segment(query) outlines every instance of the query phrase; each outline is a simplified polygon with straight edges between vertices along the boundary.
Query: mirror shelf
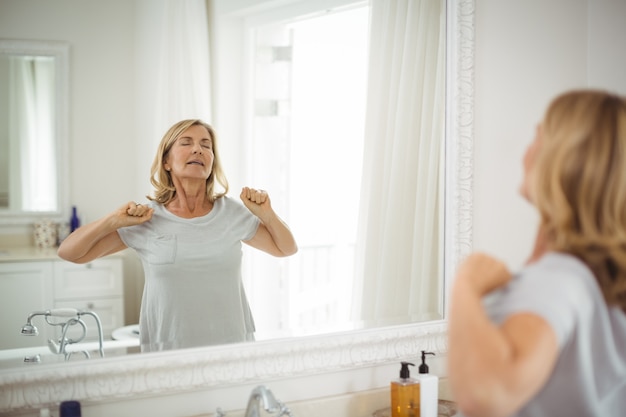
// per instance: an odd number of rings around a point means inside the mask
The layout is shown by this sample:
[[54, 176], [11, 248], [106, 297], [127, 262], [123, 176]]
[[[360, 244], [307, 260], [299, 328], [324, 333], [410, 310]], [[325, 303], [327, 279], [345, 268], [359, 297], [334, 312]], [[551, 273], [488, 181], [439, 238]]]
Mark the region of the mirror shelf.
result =
[[[165, 394], [187, 393], [213, 387], [228, 387], [287, 377], [301, 377], [394, 363], [404, 358], [414, 356], [422, 349], [445, 355], [447, 348], [447, 324], [444, 320], [332, 334], [231, 345], [115, 357], [91, 361], [88, 367], [81, 361], [35, 367], [0, 370], [0, 413], [7, 411], [31, 410], [62, 401], [69, 396], [78, 400], [88, 400], [92, 403]], [[457, 263], [471, 248], [472, 206], [472, 167], [474, 64], [474, 0], [447, 0], [447, 45], [448, 51], [446, 129], [445, 252], [444, 278], [446, 295]]]

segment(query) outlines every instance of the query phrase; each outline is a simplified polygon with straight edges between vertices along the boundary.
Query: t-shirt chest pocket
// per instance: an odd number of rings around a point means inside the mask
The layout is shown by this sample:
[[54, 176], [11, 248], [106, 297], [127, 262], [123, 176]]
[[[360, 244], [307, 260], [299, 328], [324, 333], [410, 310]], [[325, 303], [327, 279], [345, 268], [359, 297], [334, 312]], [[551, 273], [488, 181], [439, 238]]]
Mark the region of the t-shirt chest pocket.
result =
[[150, 264], [161, 265], [174, 263], [176, 255], [177, 245], [176, 235], [170, 234], [168, 235], [154, 235], [149, 238], [148, 247], [147, 260]]

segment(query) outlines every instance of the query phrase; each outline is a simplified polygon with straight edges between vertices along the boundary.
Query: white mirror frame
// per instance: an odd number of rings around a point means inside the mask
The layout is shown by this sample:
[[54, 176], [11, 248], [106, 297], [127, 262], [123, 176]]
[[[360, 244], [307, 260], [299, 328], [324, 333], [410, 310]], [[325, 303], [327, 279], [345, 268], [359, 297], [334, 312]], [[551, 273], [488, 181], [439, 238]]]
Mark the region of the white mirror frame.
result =
[[69, 139], [69, 107], [70, 91], [69, 87], [70, 71], [69, 61], [70, 45], [66, 42], [30, 40], [11, 40], [1, 39], [0, 44], [0, 54], [17, 55], [49, 56], [55, 58], [55, 80], [56, 86], [55, 109], [55, 142], [57, 154], [58, 207], [56, 211], [50, 212], [31, 212], [4, 210], [0, 210], [0, 227], [4, 229], [18, 225], [32, 224], [36, 219], [47, 218], [58, 221], [66, 218], [69, 201], [68, 145]]
[[[397, 362], [422, 350], [445, 354], [447, 350], [447, 325], [445, 320], [317, 336], [136, 355], [130, 355], [87, 362], [79, 361], [49, 366], [32, 366], [0, 371], [0, 412], [37, 409], [69, 398], [94, 402], [106, 402], [139, 397], [192, 392], [200, 389], [221, 388], [287, 377], [301, 377]], [[446, 146], [445, 279], [446, 300], [453, 272], [459, 260], [472, 249], [472, 170], [474, 63], [474, 0], [448, 0], [447, 59], [447, 75]]]

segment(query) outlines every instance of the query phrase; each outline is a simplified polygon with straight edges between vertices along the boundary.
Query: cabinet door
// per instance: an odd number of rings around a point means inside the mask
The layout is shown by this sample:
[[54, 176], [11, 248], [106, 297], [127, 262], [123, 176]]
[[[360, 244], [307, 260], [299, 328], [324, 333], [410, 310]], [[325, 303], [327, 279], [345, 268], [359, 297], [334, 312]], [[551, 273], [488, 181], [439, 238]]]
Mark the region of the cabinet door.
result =
[[[122, 297], [116, 297], [114, 298], [94, 299], [67, 301], [55, 301], [55, 308], [74, 308], [80, 310], [91, 311], [95, 313], [100, 320], [105, 340], [110, 339], [112, 331], [122, 326], [124, 322], [124, 309]], [[92, 341], [98, 339], [97, 323], [93, 317], [89, 315], [80, 316], [87, 328], [87, 332], [84, 341]], [[83, 334], [82, 327], [78, 325], [75, 325], [69, 328], [66, 336], [75, 340]], [[57, 337], [60, 337], [60, 330]]]
[[61, 261], [55, 262], [54, 296], [55, 300], [90, 299], [94, 297], [100, 297], [123, 296], [122, 260], [117, 258], [113, 259], [98, 259], [86, 264], [77, 264]]
[[34, 317], [32, 322], [39, 330], [39, 336], [26, 336], [21, 334], [21, 327], [26, 323], [28, 315], [32, 312], [49, 310], [53, 307], [52, 288], [52, 263], [48, 260], [38, 262], [6, 262], [0, 263], [0, 294], [2, 294], [2, 303], [0, 303], [0, 349], [9, 349], [38, 346], [45, 346], [49, 333], [49, 327], [42, 316]]

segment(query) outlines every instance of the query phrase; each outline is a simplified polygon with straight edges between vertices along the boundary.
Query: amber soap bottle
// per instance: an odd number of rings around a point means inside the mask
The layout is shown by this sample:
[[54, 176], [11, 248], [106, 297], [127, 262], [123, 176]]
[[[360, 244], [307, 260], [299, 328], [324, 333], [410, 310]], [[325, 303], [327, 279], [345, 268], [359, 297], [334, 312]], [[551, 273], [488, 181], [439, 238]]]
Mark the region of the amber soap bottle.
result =
[[409, 366], [415, 366], [414, 364], [406, 362], [401, 362], [400, 378], [391, 382], [391, 417], [420, 417], [420, 385], [419, 381], [410, 377]]

